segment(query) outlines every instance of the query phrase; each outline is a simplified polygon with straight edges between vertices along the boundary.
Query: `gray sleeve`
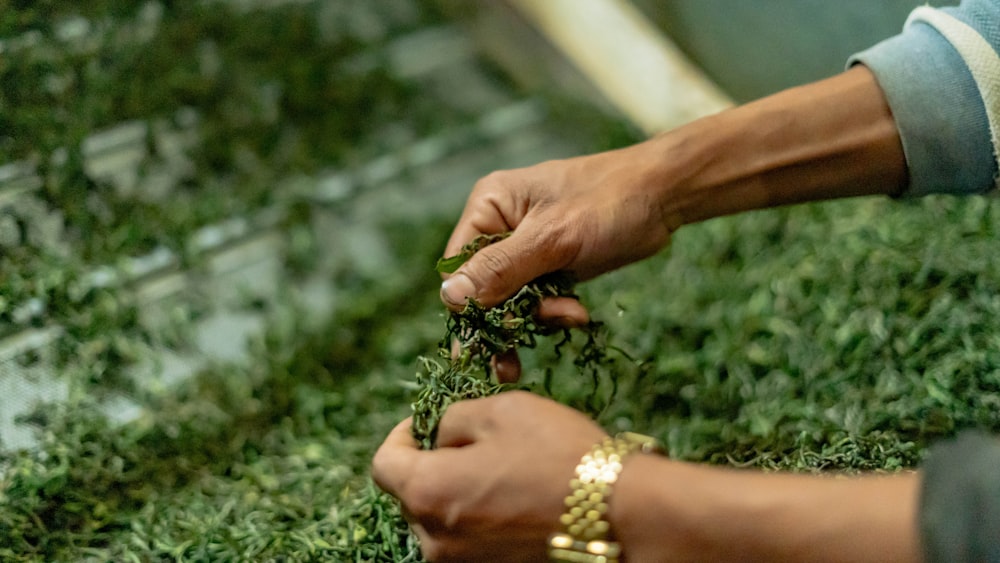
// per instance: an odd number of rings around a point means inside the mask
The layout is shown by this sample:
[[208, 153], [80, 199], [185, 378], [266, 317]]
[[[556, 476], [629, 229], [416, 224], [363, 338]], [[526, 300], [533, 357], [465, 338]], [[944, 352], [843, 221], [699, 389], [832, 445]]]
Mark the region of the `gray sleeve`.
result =
[[924, 6], [915, 10], [902, 33], [851, 57], [849, 64], [862, 63], [871, 69], [884, 92], [899, 131], [909, 171], [909, 187], [905, 196], [918, 196], [931, 193], [969, 194], [986, 192], [997, 186], [998, 173], [996, 145], [1000, 137], [1000, 59], [996, 53], [1000, 48], [1000, 0], [965, 0], [959, 7], [936, 10]]
[[934, 445], [923, 469], [924, 473], [921, 489], [920, 510], [920, 525], [925, 561], [929, 563], [1000, 562], [1000, 440], [982, 433], [969, 431], [962, 434], [956, 439]]

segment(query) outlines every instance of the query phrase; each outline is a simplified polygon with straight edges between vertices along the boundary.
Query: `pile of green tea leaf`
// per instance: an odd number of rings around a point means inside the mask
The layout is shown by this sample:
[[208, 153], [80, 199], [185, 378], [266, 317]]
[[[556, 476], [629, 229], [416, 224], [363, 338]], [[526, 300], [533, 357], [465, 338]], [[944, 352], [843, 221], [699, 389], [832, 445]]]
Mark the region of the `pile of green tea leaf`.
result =
[[[177, 2], [84, 0], [4, 4], [0, 21], [0, 108], [0, 166], [31, 162], [42, 186], [0, 206], [0, 337], [40, 323], [38, 318], [18, 313], [25, 301], [36, 300], [48, 320], [73, 324], [76, 313], [91, 306], [88, 293], [69, 291], [94, 268], [167, 248], [187, 266], [201, 265], [190, 239], [201, 228], [237, 217], [250, 217], [268, 207], [297, 205], [296, 194], [285, 188], [288, 178], [375, 158], [389, 143], [378, 129], [390, 127], [418, 138], [466, 117], [415, 91], [414, 82], [395, 77], [384, 60], [387, 42], [436, 24], [440, 18], [427, 2], [373, 1], [358, 9], [320, 1], [239, 6], [234, 2]], [[125, 152], [140, 154], [135, 173], [160, 179], [129, 190], [93, 171], [93, 162], [102, 158], [93, 138], [122, 128], [138, 130]], [[378, 33], [366, 33], [347, 16], [360, 11], [379, 23]], [[310, 218], [291, 215], [290, 221], [307, 222]]]
[[[11, 111], [0, 112], [1, 161], [37, 158], [45, 184], [36, 201], [59, 215], [66, 229], [59, 248], [36, 243], [27, 218], [14, 225], [25, 240], [0, 251], [0, 327], [6, 335], [51, 321], [66, 327], [69, 344], [59, 351], [80, 391], [64, 404], [45, 404], [25, 418], [38, 429], [38, 449], [0, 452], [0, 561], [418, 561], [419, 550], [394, 501], [376, 489], [368, 476], [371, 456], [393, 425], [416, 411], [421, 442], [430, 447], [436, 422], [450, 402], [502, 390], [489, 377], [487, 357], [513, 344], [522, 349], [523, 386], [592, 413], [608, 431], [637, 430], [659, 437], [676, 460], [790, 471], [890, 471], [918, 466], [929, 445], [967, 427], [1000, 432], [1000, 263], [994, 259], [1000, 228], [1000, 199], [936, 197], [909, 203], [878, 199], [810, 205], [723, 218], [680, 230], [667, 253], [573, 288], [605, 324], [567, 339], [561, 331], [547, 336], [554, 346], [531, 346], [542, 332], [530, 314], [539, 297], [567, 292], [566, 279], [541, 280], [495, 311], [469, 307], [465, 315], [444, 317], [432, 268], [452, 222], [414, 219], [364, 226], [388, 241], [374, 274], [346, 263], [329, 277], [338, 305], [324, 326], [308, 326], [296, 301], [255, 304], [266, 311], [267, 329], [253, 340], [249, 362], [213, 362], [174, 389], [136, 389], [123, 376], [151, 339], [183, 354], [192, 323], [182, 318], [172, 336], [147, 334], [127, 293], [111, 287], [76, 292], [91, 266], [165, 245], [197, 272], [202, 263], [184, 250], [195, 229], [272, 204], [286, 195], [271, 190], [284, 176], [376, 157], [387, 147], [373, 124], [387, 127], [401, 118], [417, 137], [462, 118], [375, 66], [355, 64], [370, 46], [344, 20], [332, 17], [332, 36], [318, 34], [319, 9], [339, 2], [276, 3], [278, 18], [231, 10], [230, 4], [92, 0], [84, 2], [47, 1], [0, 12], [0, 37], [24, 36], [45, 48], [30, 56], [0, 58], [0, 93]], [[92, 132], [131, 119], [175, 120], [178, 102], [196, 108], [204, 135], [193, 151], [192, 168], [164, 201], [136, 200], [86, 176], [79, 144]], [[100, 22], [81, 54], [62, 42], [50, 22], [79, 16]], [[129, 425], [112, 422], [98, 400], [124, 391], [144, 412]], [[588, 374], [586, 363], [611, 350], [604, 331], [642, 365], [626, 361]], [[291, 200], [290, 234], [318, 222], [307, 202]], [[284, 265], [288, 277], [303, 275], [320, 249], [308, 246]], [[35, 298], [47, 306], [45, 318], [21, 318], [14, 305]], [[157, 35], [133, 34], [151, 14], [160, 18]], [[406, 32], [434, 22], [430, 13], [399, 25]], [[390, 22], [398, 2], [369, 2]], [[65, 161], [53, 164], [47, 154], [69, 146]], [[467, 345], [453, 360], [449, 342], [456, 337]], [[212, 308], [192, 297], [192, 316]], [[147, 165], [161, 164], [152, 142]], [[261, 48], [263, 36], [273, 38], [274, 50]], [[145, 88], [167, 74], [161, 90]], [[346, 202], [335, 219], [352, 215]], [[96, 34], [122, 25], [123, 34]]]
[[[417, 393], [413, 408], [429, 446], [437, 420], [452, 401], [495, 393], [502, 388], [489, 380], [488, 355], [516, 343], [533, 345], [544, 330], [533, 320], [534, 305], [545, 295], [570, 295], [570, 286], [563, 282], [535, 282], [494, 311], [507, 311], [501, 318], [473, 304], [447, 321], [445, 343], [458, 333], [467, 336], [464, 351], [456, 360], [424, 358], [415, 383], [411, 377], [414, 354], [439, 340], [440, 328], [430, 310], [441, 308], [433, 290], [437, 276], [421, 277], [417, 286], [406, 271], [420, 271], [419, 261], [433, 246], [419, 241], [398, 258], [400, 270], [373, 283], [360, 283], [351, 296], [352, 307], [341, 310], [328, 327], [316, 334], [297, 324], [295, 314], [280, 315], [286, 322], [272, 326], [257, 345], [251, 366], [221, 365], [204, 372], [171, 393], [146, 397], [150, 412], [137, 422], [116, 427], [97, 407], [87, 402], [38, 412], [34, 421], [45, 428], [39, 451], [2, 455], [0, 489], [0, 556], [19, 561], [89, 558], [113, 560], [281, 560], [419, 561], [418, 547], [394, 500], [376, 489], [366, 474], [370, 456], [390, 426], [409, 414], [407, 405]], [[582, 348], [596, 348], [601, 327], [594, 322]], [[594, 359], [604, 357], [595, 350], [588, 355], [588, 370], [603, 368]], [[426, 224], [422, 241], [433, 240], [441, 230]], [[560, 346], [573, 346], [572, 338], [563, 333]], [[414, 286], [427, 300], [413, 300]], [[507, 344], [494, 340], [500, 330]], [[514, 311], [522, 322], [510, 324]], [[500, 348], [477, 344], [490, 340]]]
[[[801, 471], [894, 470], [918, 465], [928, 444], [969, 426], [1000, 430], [1000, 267], [989, 260], [1000, 227], [997, 202], [985, 199], [933, 199], [910, 205], [881, 200], [834, 203], [732, 217], [681, 230], [668, 253], [575, 288], [620, 343], [644, 362], [641, 369], [615, 369], [618, 394], [601, 407], [598, 419], [610, 431], [636, 429], [660, 437], [672, 457], [689, 461]], [[250, 366], [221, 365], [206, 371], [169, 396], [149, 398], [150, 414], [133, 424], [115, 427], [84, 405], [39, 412], [44, 438], [39, 452], [5, 455], [0, 497], [0, 558], [16, 561], [59, 560], [158, 560], [415, 561], [417, 549], [394, 503], [374, 489], [367, 474], [371, 456], [390, 428], [412, 412], [409, 405], [421, 390], [412, 377], [417, 358], [440, 343], [443, 311], [436, 290], [440, 281], [431, 268], [449, 227], [430, 224], [385, 226], [396, 238], [394, 265], [377, 278], [343, 278], [344, 306], [319, 332], [297, 325], [295, 314], [281, 315], [258, 343]], [[568, 358], [540, 348], [524, 352], [524, 384], [543, 391], [547, 378], [554, 395], [581, 406], [592, 393]]]

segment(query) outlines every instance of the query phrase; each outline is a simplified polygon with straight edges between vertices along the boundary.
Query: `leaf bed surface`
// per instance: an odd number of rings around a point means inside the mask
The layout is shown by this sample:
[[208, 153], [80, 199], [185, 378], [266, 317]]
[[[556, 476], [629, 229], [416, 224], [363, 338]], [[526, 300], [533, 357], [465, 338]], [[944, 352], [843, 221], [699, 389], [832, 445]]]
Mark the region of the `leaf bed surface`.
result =
[[[165, 342], [184, 350], [184, 318], [173, 335], [151, 334], [138, 320], [135, 302], [113, 288], [73, 292], [89, 265], [163, 245], [180, 251], [195, 228], [275, 202], [271, 182], [281, 174], [314, 171], [324, 163], [357, 161], [356, 149], [373, 156], [383, 149], [361, 123], [332, 123], [344, 115], [313, 118], [319, 95], [340, 96], [338, 104], [363, 104], [365, 92], [380, 91], [377, 115], [404, 107], [432, 107], [431, 99], [375, 69], [351, 84], [358, 89], [332, 92], [316, 71], [361, 48], [364, 39], [347, 35], [319, 50], [307, 24], [315, 4], [288, 8], [283, 22], [233, 15], [212, 3], [166, 3], [163, 21], [168, 33], [120, 69], [111, 57], [70, 83], [88, 95], [43, 88], [44, 73], [68, 72], [76, 58], [0, 60], [4, 101], [24, 110], [4, 113], [0, 151], [5, 161], [79, 142], [88, 131], [123, 119], [174, 110], [178, 98], [204, 110], [207, 152], [196, 156], [193, 175], [165, 202], [135, 202], [87, 179], [72, 154], [40, 197], [48, 208], [61, 211], [68, 248], [27, 242], [0, 254], [0, 318], [6, 331], [32, 325], [17, 318], [11, 305], [32, 297], [45, 301], [49, 317], [67, 326], [69, 344], [60, 353], [79, 392], [69, 404], [43, 405], [29, 420], [40, 429], [38, 450], [0, 453], [0, 559], [9, 561], [417, 561], [420, 556], [395, 503], [376, 489], [367, 475], [371, 456], [383, 437], [430, 385], [420, 357], [433, 352], [450, 329], [437, 295], [439, 279], [433, 269], [452, 221], [392, 221], [373, 225], [391, 244], [376, 276], [346, 267], [333, 278], [341, 305], [319, 329], [302, 322], [294, 301], [271, 304], [268, 327], [252, 344], [251, 363], [210, 365], [169, 393], [136, 388], [124, 374], [146, 345]], [[608, 430], [638, 430], [661, 438], [673, 458], [703, 463], [788, 471], [891, 471], [918, 466], [929, 445], [970, 426], [1000, 432], [1000, 261], [995, 260], [1000, 204], [991, 198], [938, 198], [909, 203], [875, 199], [808, 205], [723, 218], [682, 229], [662, 255], [574, 288], [603, 326], [599, 348], [618, 358], [594, 377], [573, 362], [588, 345], [582, 334], [538, 336], [526, 353], [523, 385], [594, 414]], [[1, 10], [2, 37], [51, 32], [43, 7], [58, 16], [105, 14], [112, 22], [134, 18], [142, 3], [40, 3], [33, 9]], [[199, 59], [191, 35], [233, 28], [234, 21], [251, 27], [216, 40], [220, 56], [240, 71], [225, 80], [187, 72]], [[283, 101], [277, 119], [239, 112], [260, 73], [303, 87]], [[133, 424], [114, 425], [96, 404], [102, 393], [129, 392], [147, 409]], [[179, 58], [160, 90], [148, 98], [131, 89], [164, 71], [160, 53]], [[458, 111], [434, 120], [419, 111], [412, 126], [421, 134], [462, 121]], [[117, 93], [111, 106], [100, 102], [120, 74], [134, 68], [139, 78]], [[293, 52], [262, 52], [253, 42], [267, 32]], [[299, 275], [313, 267], [307, 252], [287, 260], [288, 275]], [[478, 394], [499, 390], [486, 380], [461, 379]], [[311, 221], [306, 207], [286, 225], [292, 232]], [[245, 61], [274, 55], [260, 66], [242, 66]], [[121, 43], [98, 44], [112, 54]]]

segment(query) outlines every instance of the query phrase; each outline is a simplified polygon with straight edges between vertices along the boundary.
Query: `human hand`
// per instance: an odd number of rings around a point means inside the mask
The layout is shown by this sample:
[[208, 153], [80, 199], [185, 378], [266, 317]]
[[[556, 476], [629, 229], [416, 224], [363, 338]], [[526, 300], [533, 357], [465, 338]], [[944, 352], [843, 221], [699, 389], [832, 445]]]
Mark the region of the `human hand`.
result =
[[[666, 245], [679, 220], [668, 215], [661, 200], [663, 181], [657, 162], [664, 158], [653, 140], [629, 148], [570, 159], [547, 162], [521, 169], [495, 172], [477, 183], [445, 250], [446, 257], [458, 254], [464, 245], [479, 235], [513, 231], [510, 237], [483, 248], [443, 282], [441, 293], [445, 305], [459, 311], [471, 297], [487, 308], [498, 304], [529, 282], [548, 272], [566, 271], [581, 281], [652, 255]], [[544, 299], [537, 312], [539, 320], [555, 326], [572, 328], [584, 325], [590, 320], [586, 308], [572, 298]], [[520, 365], [515, 350], [495, 358], [494, 368], [500, 381], [514, 381], [520, 376]]]
[[458, 402], [449, 407], [439, 426], [437, 450], [421, 451], [410, 433], [410, 418], [396, 426], [373, 457], [372, 472], [377, 485], [401, 500], [405, 514], [419, 538], [424, 556], [433, 561], [545, 561], [547, 537], [557, 529], [569, 480], [580, 457], [607, 434], [584, 414], [553, 401], [524, 391], [512, 391], [486, 398]]
[[543, 274], [560, 270], [569, 272], [582, 281], [654, 254], [668, 242], [671, 231], [679, 226], [675, 218], [667, 217], [660, 189], [663, 182], [656, 162], [665, 158], [654, 145], [655, 139], [628, 148], [563, 160], [551, 161], [525, 168], [494, 172], [477, 182], [446, 247], [445, 256], [457, 255], [463, 246], [479, 235], [513, 231], [511, 236], [479, 251], [456, 271], [442, 287], [442, 299], [452, 310], [460, 310], [470, 296], [486, 307], [494, 306], [513, 294], [522, 286]]

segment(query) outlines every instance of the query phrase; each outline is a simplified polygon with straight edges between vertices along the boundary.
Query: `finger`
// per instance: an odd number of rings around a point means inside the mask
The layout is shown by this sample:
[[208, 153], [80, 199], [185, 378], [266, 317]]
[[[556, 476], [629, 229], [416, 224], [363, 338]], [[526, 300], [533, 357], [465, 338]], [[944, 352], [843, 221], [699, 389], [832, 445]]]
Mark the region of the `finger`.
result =
[[445, 256], [453, 256], [459, 253], [463, 247], [479, 235], [486, 234], [499, 234], [516, 229], [526, 214], [528, 206], [524, 204], [525, 198], [521, 196], [519, 187], [523, 184], [511, 177], [518, 173], [510, 171], [496, 171], [482, 178], [477, 182], [457, 224], [450, 237], [445, 250]]
[[491, 360], [491, 367], [496, 376], [499, 383], [513, 383], [519, 380], [521, 373], [521, 363], [516, 349], [512, 349], [496, 355]]
[[451, 310], [462, 310], [470, 297], [485, 307], [493, 307], [512, 295], [523, 286], [543, 274], [562, 269], [569, 264], [572, 254], [555, 233], [545, 229], [533, 228], [525, 223], [508, 238], [483, 248], [474, 255], [452, 276], [443, 283], [441, 289], [441, 299]]
[[538, 320], [546, 325], [561, 328], [580, 328], [590, 323], [589, 312], [577, 299], [570, 297], [553, 297], [543, 299], [540, 303], [536, 312]]
[[457, 401], [450, 405], [440, 420], [437, 437], [437, 452], [441, 452], [440, 448], [460, 448], [474, 443], [482, 437], [482, 431], [485, 421], [490, 418], [486, 415], [487, 404], [493, 397]]
[[407, 418], [396, 425], [376, 452], [373, 458], [371, 471], [373, 479], [378, 486], [388, 493], [398, 497], [405, 486], [411, 474], [417, 457], [422, 453], [417, 442], [413, 437], [411, 432], [412, 418]]

